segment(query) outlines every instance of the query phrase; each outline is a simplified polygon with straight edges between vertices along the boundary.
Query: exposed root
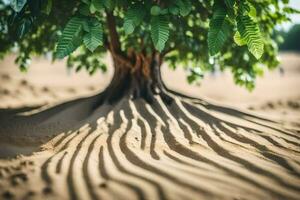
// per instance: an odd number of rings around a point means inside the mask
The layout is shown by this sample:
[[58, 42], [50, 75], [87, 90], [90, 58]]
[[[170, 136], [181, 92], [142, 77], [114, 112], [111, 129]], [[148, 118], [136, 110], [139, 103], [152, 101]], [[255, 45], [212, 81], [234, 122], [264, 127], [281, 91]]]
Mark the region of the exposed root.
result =
[[[161, 91], [157, 94], [151, 94], [151, 104], [147, 99], [136, 96], [128, 95], [113, 101], [106, 101], [107, 96], [106, 92], [95, 97], [74, 101], [28, 116], [10, 117], [17, 123], [26, 124], [36, 122], [40, 124], [34, 129], [28, 129], [11, 137], [22, 137], [26, 138], [26, 134], [32, 134], [32, 130], [39, 130], [30, 137], [39, 138], [41, 131], [47, 129], [49, 135], [61, 132], [66, 126], [69, 131], [56, 136], [43, 145], [53, 150], [40, 152], [37, 156], [33, 156], [26, 158], [32, 160], [46, 158], [41, 166], [36, 166], [36, 171], [32, 172], [25, 171], [29, 178], [27, 185], [12, 187], [10, 183], [10, 177], [17, 172], [11, 168], [20, 160], [8, 162], [9, 173], [0, 167], [0, 196], [8, 191], [12, 192], [17, 199], [23, 199], [30, 191], [35, 190], [35, 198], [72, 199], [252, 199], [297, 199], [300, 195], [300, 139], [299, 132], [287, 129], [277, 122], [234, 109], [211, 104], [202, 100], [176, 96], [173, 92]], [[7, 130], [1, 136], [12, 134], [16, 129], [1, 128], [0, 131]], [[64, 124], [57, 123], [64, 120], [68, 122]], [[47, 127], [56, 127], [49, 131]], [[36, 184], [41, 178], [41, 184]], [[22, 192], [13, 193], [18, 190]]]

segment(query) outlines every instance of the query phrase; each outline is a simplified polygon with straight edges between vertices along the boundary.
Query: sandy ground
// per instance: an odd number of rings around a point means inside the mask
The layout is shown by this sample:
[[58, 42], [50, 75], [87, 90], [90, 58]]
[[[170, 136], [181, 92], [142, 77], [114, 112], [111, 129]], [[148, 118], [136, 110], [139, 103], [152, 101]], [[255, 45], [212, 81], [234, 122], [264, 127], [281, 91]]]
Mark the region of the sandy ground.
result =
[[[240, 180], [235, 180], [228, 177], [216, 168], [209, 168], [192, 160], [183, 160], [189, 163], [189, 167], [163, 159], [166, 168], [170, 168], [170, 172], [162, 170], [160, 176], [148, 174], [142, 170], [147, 168], [152, 164], [145, 164], [144, 169], [136, 168], [129, 163], [124, 164], [125, 169], [131, 169], [141, 176], [148, 176], [147, 181], [143, 181], [129, 173], [125, 176], [119, 166], [115, 169], [111, 166], [117, 161], [107, 158], [104, 145], [103, 155], [112, 174], [116, 173], [117, 181], [112, 182], [107, 190], [97, 193], [89, 192], [92, 183], [97, 182], [100, 188], [107, 188], [107, 181], [92, 179], [85, 186], [78, 178], [92, 176], [95, 167], [87, 162], [87, 176], [79, 171], [65, 171], [63, 159], [72, 161], [72, 157], [68, 158], [68, 151], [62, 152], [66, 144], [82, 157], [74, 161], [74, 166], [81, 166], [75, 162], [84, 163], [83, 159], [90, 153], [92, 158], [97, 153], [101, 154], [102, 148], [96, 152], [88, 149], [82, 150], [85, 143], [97, 147], [93, 142], [101, 144], [96, 132], [85, 137], [86, 131], [90, 129], [82, 126], [81, 129], [49, 135], [46, 143], [42, 141], [32, 141], [28, 146], [22, 139], [6, 140], [2, 138], [0, 142], [0, 195], [0, 199], [38, 199], [42, 198], [57, 199], [96, 199], [98, 195], [107, 199], [142, 199], [162, 199], [149, 185], [152, 179], [168, 189], [164, 198], [173, 199], [180, 199], [184, 198], [197, 199], [200, 189], [194, 189], [200, 184], [202, 190], [203, 197], [208, 197], [206, 192], [215, 194], [215, 199], [276, 199], [281, 196], [290, 199], [297, 199], [300, 184], [299, 149], [299, 139], [294, 143], [282, 143], [286, 145], [295, 145], [286, 152], [282, 151], [280, 159], [287, 157], [295, 175], [280, 170], [277, 165], [265, 163], [264, 169], [277, 175], [281, 178], [287, 178], [287, 183], [281, 182], [289, 187], [290, 191], [277, 186], [276, 183], [269, 182], [275, 188], [257, 190]], [[279, 121], [284, 125], [300, 128], [300, 55], [293, 53], [281, 53], [283, 73], [278, 70], [267, 72], [264, 77], [258, 79], [256, 89], [251, 93], [244, 89], [234, 85], [231, 75], [227, 72], [223, 74], [208, 74], [201, 83], [201, 85], [188, 85], [182, 69], [172, 71], [165, 67], [161, 70], [167, 87], [185, 94], [252, 113], [270, 119]], [[28, 73], [22, 74], [13, 63], [13, 56], [9, 56], [0, 62], [0, 122], [20, 108], [19, 112], [27, 112], [26, 108], [44, 105], [44, 110], [55, 105], [78, 98], [91, 96], [98, 93], [109, 83], [112, 73], [110, 68], [106, 74], [99, 73], [90, 78], [84, 71], [77, 74], [66, 69], [63, 62], [52, 63], [43, 58], [35, 59], [32, 64]], [[194, 182], [193, 175], [205, 178], [205, 170], [194, 170], [195, 165], [210, 172], [210, 177], [206, 179], [207, 185]], [[262, 171], [257, 171], [253, 174], [257, 185], [269, 184], [265, 177], [259, 175]], [[56, 173], [66, 173], [67, 186], [57, 177], [51, 175], [55, 171], [53, 163], [56, 163]], [[145, 184], [145, 191], [135, 194], [133, 185]], [[238, 172], [247, 176], [252, 176], [237, 165], [232, 165]], [[261, 162], [260, 158], [254, 153], [249, 159], [255, 162]], [[126, 111], [120, 111], [120, 119], [126, 122]], [[72, 173], [79, 173], [78, 177], [70, 180]], [[207, 150], [207, 157], [218, 159]], [[119, 154], [121, 164], [123, 162], [122, 147]], [[267, 142], [261, 140], [258, 145], [268, 146]], [[239, 151], [229, 145], [230, 152]], [[183, 185], [186, 190], [171, 193], [178, 190]], [[112, 126], [116, 123], [107, 121], [108, 127]], [[48, 196], [56, 190], [58, 196]], [[83, 146], [78, 153], [76, 149], [77, 145]], [[227, 186], [230, 181], [241, 186], [232, 185]], [[136, 137], [132, 136], [132, 140], [139, 140], [138, 133]], [[76, 189], [83, 192], [75, 196]], [[227, 194], [227, 190], [232, 190], [236, 188], [231, 194]], [[175, 169], [179, 170], [178, 178], [175, 174]], [[63, 190], [71, 190], [70, 196]], [[68, 144], [68, 140], [72, 141], [72, 145]], [[278, 190], [280, 194], [278, 194], [272, 190]], [[102, 119], [98, 118], [98, 125]], [[213, 176], [214, 172], [220, 176]], [[121, 187], [123, 182], [127, 186]], [[218, 191], [212, 187], [219, 187]], [[177, 181], [183, 177], [182, 182]], [[173, 173], [170, 177], [167, 173]], [[113, 140], [112, 144], [118, 142]], [[188, 183], [192, 185], [184, 186]]]

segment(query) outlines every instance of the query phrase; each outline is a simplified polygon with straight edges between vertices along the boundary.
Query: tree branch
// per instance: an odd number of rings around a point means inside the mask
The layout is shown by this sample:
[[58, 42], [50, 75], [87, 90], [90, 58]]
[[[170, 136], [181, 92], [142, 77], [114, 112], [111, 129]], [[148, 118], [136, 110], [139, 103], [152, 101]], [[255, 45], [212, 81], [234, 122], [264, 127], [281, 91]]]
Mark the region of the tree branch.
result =
[[112, 12], [110, 12], [106, 11], [107, 19], [108, 28], [109, 32], [109, 36], [110, 42], [109, 41], [110, 47], [110, 51], [111, 49], [112, 53], [120, 53], [121, 51], [121, 47], [119, 39], [119, 36], [117, 32], [116, 27], [115, 17], [114, 17]]
[[129, 58], [125, 56], [121, 49], [121, 45], [120, 43], [119, 36], [116, 29], [116, 23], [115, 18], [112, 12], [106, 10], [108, 28], [109, 32], [109, 42], [107, 42], [107, 47], [110, 51], [114, 61], [118, 63], [116, 63], [114, 64], [119, 64], [124, 66], [125, 67], [131, 68], [133, 64]]

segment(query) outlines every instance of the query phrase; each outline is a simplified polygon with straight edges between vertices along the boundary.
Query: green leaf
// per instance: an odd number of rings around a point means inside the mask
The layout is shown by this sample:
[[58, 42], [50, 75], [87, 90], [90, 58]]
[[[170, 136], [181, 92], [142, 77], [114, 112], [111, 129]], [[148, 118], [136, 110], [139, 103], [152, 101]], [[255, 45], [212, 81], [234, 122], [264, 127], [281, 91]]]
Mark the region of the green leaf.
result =
[[226, 3], [227, 8], [229, 8], [233, 9], [234, 3], [235, 5], [235, 0], [225, 0], [225, 5]]
[[12, 8], [15, 12], [20, 12], [25, 5], [27, 1], [25, 0], [11, 0], [10, 3], [10, 4]]
[[81, 36], [80, 33], [81, 35], [83, 24], [83, 19], [79, 17], [72, 17], [69, 21], [64, 29], [62, 34], [59, 40], [56, 48], [56, 52], [55, 54], [57, 58], [63, 58], [66, 56], [70, 55], [73, 51], [77, 49], [77, 47], [81, 44], [82, 40], [80, 36]]
[[82, 2], [86, 4], [90, 4], [90, 0], [81, 0]]
[[249, 15], [250, 17], [255, 18], [257, 14], [256, 8], [251, 4], [249, 2], [249, 9], [250, 7]]
[[52, 7], [53, 1], [51, 0], [46, 0], [46, 3], [43, 4], [42, 12], [48, 15], [49, 15], [52, 9]]
[[28, 33], [32, 24], [32, 21], [30, 19], [26, 18], [24, 18], [21, 22], [21, 23], [17, 28], [16, 35], [17, 33], [18, 38], [20, 38], [24, 37], [24, 35]]
[[86, 19], [82, 20], [82, 29], [86, 32], [90, 32], [90, 27], [88, 18], [84, 18]]
[[227, 13], [230, 18], [235, 18], [234, 15], [234, 10], [235, 0], [225, 0], [226, 7], [227, 9]]
[[151, 11], [151, 15], [157, 16], [158, 15], [159, 15], [161, 10], [160, 7], [155, 5], [156, 6], [152, 6], [151, 9], [150, 13]]
[[281, 1], [285, 4], [288, 4], [289, 2], [289, 0], [283, 0]]
[[239, 32], [237, 31], [234, 36], [233, 38], [235, 43], [239, 46], [242, 46], [247, 44], [245, 40], [242, 39]]
[[124, 29], [126, 34], [130, 34], [133, 33], [135, 28], [134, 23], [132, 20], [125, 20], [123, 26]]
[[79, 6], [79, 12], [81, 15], [88, 16], [90, 15], [90, 9], [88, 5], [84, 4], [83, 4]]
[[237, 24], [238, 32], [240, 33], [241, 37], [244, 41], [246, 41], [249, 51], [258, 59], [261, 57], [264, 51], [264, 45], [260, 30], [258, 24], [255, 22], [254, 22], [252, 18], [246, 15], [242, 16], [240, 14], [237, 18]]
[[167, 17], [163, 15], [158, 15], [160, 16], [153, 16], [151, 19], [151, 37], [153, 42], [156, 49], [160, 52], [164, 49], [166, 43], [169, 37], [169, 26], [168, 22]]
[[191, 0], [176, 0], [174, 1], [175, 5], [177, 5], [178, 6], [180, 15], [185, 16], [189, 14], [192, 9], [192, 5], [190, 1]]
[[89, 11], [91, 14], [94, 14], [97, 10], [94, 5], [95, 4], [90, 4]]
[[102, 10], [104, 8], [102, 3], [101, 0], [92, 0], [91, 2], [91, 6], [92, 4], [94, 8], [98, 11]]
[[285, 13], [292, 14], [300, 14], [300, 10], [298, 9], [293, 8], [289, 7], [284, 7], [283, 10]]
[[178, 15], [179, 13], [179, 11], [178, 7], [172, 6], [168, 8], [169, 12], [174, 15]]
[[161, 9], [160, 12], [161, 15], [165, 15], [169, 13], [167, 12], [169, 12], [167, 8], [163, 9]]
[[115, 5], [115, 0], [102, 0], [104, 6], [110, 11], [112, 11], [114, 9]]
[[125, 14], [125, 17], [123, 27], [125, 31], [126, 34], [130, 34], [133, 33], [134, 29], [141, 23], [145, 15], [145, 11], [144, 13], [143, 8], [141, 5], [135, 5], [130, 8], [129, 8]]
[[89, 29], [90, 31], [84, 35], [83, 40], [84, 45], [92, 52], [99, 46], [103, 44], [103, 30], [102, 25], [97, 21], [92, 22], [94, 23], [89, 23]]
[[230, 34], [230, 25], [227, 19], [226, 18], [227, 13], [225, 8], [221, 6], [217, 6], [215, 9], [212, 19], [211, 18], [209, 27], [208, 36], [208, 46], [210, 54], [210, 55], [214, 55], [218, 53], [224, 45]]

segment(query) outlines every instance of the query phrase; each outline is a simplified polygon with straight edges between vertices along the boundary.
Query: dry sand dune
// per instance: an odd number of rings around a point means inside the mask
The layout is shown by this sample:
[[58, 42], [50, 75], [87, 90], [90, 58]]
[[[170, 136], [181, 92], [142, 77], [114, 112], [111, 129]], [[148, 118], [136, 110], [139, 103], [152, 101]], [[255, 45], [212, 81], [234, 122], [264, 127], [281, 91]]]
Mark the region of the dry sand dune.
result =
[[164, 68], [163, 76], [169, 88], [197, 97], [203, 100], [182, 97], [174, 99], [173, 103], [168, 104], [166, 99], [157, 97], [151, 107], [142, 100], [132, 100], [125, 98], [113, 105], [98, 105], [102, 97], [96, 94], [106, 86], [110, 79], [111, 73], [90, 78], [84, 73], [74, 76], [68, 76], [62, 62], [51, 65], [43, 60], [36, 60], [27, 75], [19, 74], [12, 63], [12, 57], [5, 59], [0, 65], [0, 199], [299, 199], [300, 193], [300, 89], [300, 56], [296, 54], [282, 54], [284, 75], [276, 71], [267, 74], [265, 78], [258, 81], [257, 89], [251, 94], [234, 85], [228, 74], [209, 76], [202, 82], [202, 87], [188, 86], [184, 81], [184, 77], [181, 70], [173, 72]]

